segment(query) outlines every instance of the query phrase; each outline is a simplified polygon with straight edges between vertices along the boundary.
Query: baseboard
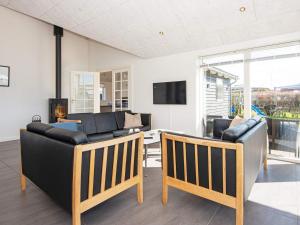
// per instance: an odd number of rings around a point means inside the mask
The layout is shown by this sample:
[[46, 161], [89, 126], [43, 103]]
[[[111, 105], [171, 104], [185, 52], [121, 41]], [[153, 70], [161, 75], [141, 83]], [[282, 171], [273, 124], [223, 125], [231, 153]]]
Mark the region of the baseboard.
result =
[[0, 142], [4, 142], [8, 141], [19, 140], [19, 136], [15, 136], [13, 137], [0, 137]]

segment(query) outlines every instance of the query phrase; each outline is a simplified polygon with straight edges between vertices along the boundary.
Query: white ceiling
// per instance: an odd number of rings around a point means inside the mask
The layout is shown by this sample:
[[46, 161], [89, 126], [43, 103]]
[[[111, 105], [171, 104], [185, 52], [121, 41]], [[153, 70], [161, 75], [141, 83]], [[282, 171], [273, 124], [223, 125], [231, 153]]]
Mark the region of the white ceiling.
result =
[[[276, 35], [300, 31], [300, 0], [0, 0], [0, 5], [4, 6], [69, 30], [100, 42], [142, 57], [153, 57], [200, 49], [203, 49], [224, 44], [228, 44]], [[242, 13], [238, 10], [242, 6], [246, 6], [246, 12]], [[160, 30], [164, 32], [164, 36], [159, 35]]]

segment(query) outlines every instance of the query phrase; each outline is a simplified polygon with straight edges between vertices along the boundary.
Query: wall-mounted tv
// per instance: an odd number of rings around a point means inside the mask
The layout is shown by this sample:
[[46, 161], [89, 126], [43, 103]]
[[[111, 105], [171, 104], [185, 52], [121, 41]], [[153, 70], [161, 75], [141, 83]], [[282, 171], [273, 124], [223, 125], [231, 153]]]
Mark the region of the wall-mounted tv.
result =
[[186, 104], [186, 81], [174, 81], [176, 82], [171, 82], [153, 83], [153, 104]]

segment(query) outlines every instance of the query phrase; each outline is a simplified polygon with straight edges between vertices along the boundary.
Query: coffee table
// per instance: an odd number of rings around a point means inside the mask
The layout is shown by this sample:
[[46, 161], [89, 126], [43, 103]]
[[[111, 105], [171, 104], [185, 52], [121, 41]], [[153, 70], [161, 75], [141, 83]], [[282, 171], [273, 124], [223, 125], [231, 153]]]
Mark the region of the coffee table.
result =
[[145, 157], [145, 167], [147, 168], [148, 149], [148, 146], [155, 143], [159, 143], [160, 141], [160, 135], [162, 131], [163, 130], [155, 129], [157, 130], [152, 130], [144, 132], [144, 141]]
[[155, 129], [148, 131], [144, 132], [144, 140], [145, 158], [145, 168], [147, 168], [147, 167], [148, 149], [149, 145], [156, 143], [160, 143], [161, 139], [160, 138], [162, 132], [172, 132], [180, 134], [183, 134], [183, 132], [167, 130], [168, 129]]

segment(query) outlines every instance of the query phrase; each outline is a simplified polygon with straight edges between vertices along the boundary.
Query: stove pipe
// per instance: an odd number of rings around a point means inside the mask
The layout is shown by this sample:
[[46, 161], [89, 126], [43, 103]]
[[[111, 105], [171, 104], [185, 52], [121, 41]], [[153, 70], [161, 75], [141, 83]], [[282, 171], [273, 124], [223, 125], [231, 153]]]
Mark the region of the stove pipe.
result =
[[55, 25], [54, 26], [54, 35], [56, 38], [56, 97], [57, 99], [61, 99], [61, 39], [63, 36], [63, 28], [59, 27]]

